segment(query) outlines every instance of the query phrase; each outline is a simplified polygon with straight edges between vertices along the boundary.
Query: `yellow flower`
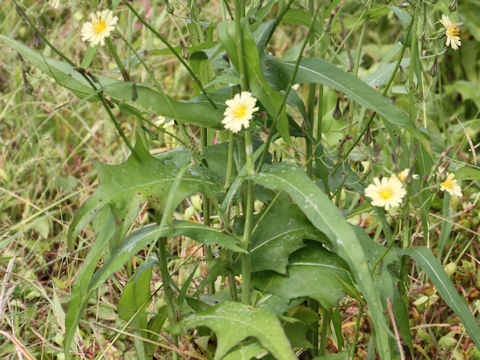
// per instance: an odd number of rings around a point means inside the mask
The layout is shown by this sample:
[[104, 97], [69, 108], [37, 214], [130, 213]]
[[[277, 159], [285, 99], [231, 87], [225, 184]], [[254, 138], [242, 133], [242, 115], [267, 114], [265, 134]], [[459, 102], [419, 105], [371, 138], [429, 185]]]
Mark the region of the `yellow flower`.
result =
[[245, 128], [249, 128], [249, 122], [252, 118], [254, 112], [258, 110], [258, 107], [255, 107], [256, 99], [252, 96], [250, 92], [241, 92], [240, 94], [236, 94], [233, 99], [226, 100], [227, 107], [224, 113], [224, 118], [222, 121], [226, 129], [231, 130], [234, 134], [241, 130], [242, 126]]
[[53, 8], [58, 8], [59, 4], [59, 0], [51, 0], [50, 2], [50, 6]]
[[459, 31], [455, 23], [452, 23], [448, 17], [444, 15], [442, 15], [442, 19], [440, 21], [444, 27], [445, 29], [445, 33], [447, 38], [446, 40], [446, 44], [447, 48], [450, 45], [454, 50], [458, 50], [459, 46], [461, 46], [461, 41], [459, 35]]
[[[404, 183], [409, 174], [409, 168], [405, 169], [399, 173], [397, 175], [399, 179]], [[416, 174], [412, 175], [413, 180], [414, 179], [418, 179], [418, 175], [417, 176]]]
[[447, 173], [447, 177], [446, 178], [440, 185], [440, 189], [449, 193], [450, 195], [457, 196], [461, 197], [462, 195], [461, 187], [459, 186], [457, 182], [454, 178], [454, 174], [452, 173]]
[[402, 183], [396, 176], [392, 176], [388, 178], [384, 177], [380, 182], [379, 178], [373, 178], [373, 184], [370, 184], [365, 190], [365, 195], [372, 199], [372, 205], [376, 206], [383, 207], [388, 211], [391, 207], [395, 207], [400, 205], [406, 193]]
[[114, 17], [112, 11], [108, 10], [102, 10], [104, 11], [99, 11], [90, 15], [91, 21], [84, 24], [81, 31], [82, 40], [90, 42], [90, 46], [94, 46], [98, 44], [105, 46], [105, 40], [111, 33], [113, 31], [118, 20], [118, 17]]

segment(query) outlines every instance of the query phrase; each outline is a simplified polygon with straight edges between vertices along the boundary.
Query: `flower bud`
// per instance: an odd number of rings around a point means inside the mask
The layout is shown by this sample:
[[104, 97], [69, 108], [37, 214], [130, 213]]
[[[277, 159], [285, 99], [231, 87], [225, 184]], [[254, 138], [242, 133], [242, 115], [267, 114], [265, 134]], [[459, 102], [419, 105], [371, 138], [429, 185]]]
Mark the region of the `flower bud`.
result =
[[192, 195], [190, 199], [193, 206], [196, 210], [201, 212], [202, 210], [202, 202], [203, 204], [202, 197], [199, 195]]
[[340, 108], [340, 99], [341, 98], [337, 97], [337, 101], [335, 109], [332, 114], [333, 118], [337, 120], [341, 118], [342, 114]]
[[451, 0], [448, 6], [448, 9], [452, 12], [456, 11], [458, 3], [458, 0]]

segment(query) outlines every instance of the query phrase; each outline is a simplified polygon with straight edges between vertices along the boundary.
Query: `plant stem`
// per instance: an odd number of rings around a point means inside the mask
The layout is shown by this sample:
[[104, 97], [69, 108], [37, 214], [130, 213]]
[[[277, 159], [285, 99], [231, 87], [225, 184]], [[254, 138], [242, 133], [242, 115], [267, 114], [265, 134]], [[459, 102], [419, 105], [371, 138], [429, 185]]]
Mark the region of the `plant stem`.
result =
[[[356, 51], [355, 64], [354, 62], [353, 75], [358, 76], [359, 69], [363, 45], [367, 28], [368, 20], [368, 15], [364, 20], [361, 31], [358, 45]], [[347, 134], [351, 134], [353, 125], [353, 116], [355, 108], [355, 103], [350, 99], [349, 114], [349, 118], [347, 130]], [[371, 4], [371, 0], [366, 4], [365, 9], [367, 11]]]
[[[202, 162], [205, 167], [207, 167], [207, 164], [205, 155], [205, 151], [208, 144], [207, 128], [201, 128], [201, 150]], [[204, 196], [203, 203], [203, 222], [205, 226], [210, 227], [210, 199], [206, 196]], [[205, 253], [207, 261], [207, 264], [210, 264], [213, 259], [213, 255], [211, 245], [206, 245], [205, 249]], [[208, 290], [209, 294], [215, 294], [215, 287], [213, 279], [208, 286]]]
[[[328, 331], [331, 319], [330, 312], [329, 310], [323, 308], [322, 313], [322, 327], [321, 332], [320, 345], [319, 350], [317, 355], [322, 356], [325, 354], [326, 348], [328, 341]], [[318, 337], [317, 339], [317, 344], [318, 342]]]
[[359, 307], [358, 315], [355, 327], [354, 333], [354, 337], [351, 350], [350, 359], [353, 360], [355, 359], [356, 348], [358, 339], [360, 325], [361, 319], [363, 315], [363, 304], [360, 304]]
[[237, 36], [236, 40], [236, 44], [238, 56], [238, 60], [239, 68], [238, 70], [240, 74], [240, 81], [243, 91], [248, 91], [248, 80], [246, 76], [244, 54], [243, 39], [241, 26], [241, 22], [243, 15], [243, 9], [241, 0], [235, 0], [235, 31]]
[[274, 132], [275, 127], [278, 120], [284, 108], [286, 101], [291, 90], [291, 88], [294, 83], [303, 54], [304, 50], [309, 39], [318, 15], [318, 13], [321, 7], [318, 6], [308, 30], [307, 34], [298, 55], [293, 73], [290, 79], [284, 94], [282, 98], [282, 101], [272, 122], [271, 128], [268, 135], [265, 146], [264, 150], [260, 158], [259, 163], [257, 167], [257, 173], [261, 170], [270, 146]]
[[245, 214], [245, 223], [242, 244], [247, 253], [242, 255], [242, 301], [245, 305], [250, 303], [250, 286], [251, 258], [250, 254], [251, 238], [251, 234], [253, 219], [254, 188], [254, 184], [252, 180], [247, 180], [247, 196]]

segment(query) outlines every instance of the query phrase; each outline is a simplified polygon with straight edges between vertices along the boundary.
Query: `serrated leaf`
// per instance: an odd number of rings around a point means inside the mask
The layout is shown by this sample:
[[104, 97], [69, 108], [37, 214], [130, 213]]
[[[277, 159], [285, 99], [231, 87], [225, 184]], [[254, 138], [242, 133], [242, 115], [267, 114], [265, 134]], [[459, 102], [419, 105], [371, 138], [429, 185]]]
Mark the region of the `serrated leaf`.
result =
[[217, 347], [214, 360], [222, 359], [236, 344], [249, 337], [256, 338], [264, 348], [270, 352], [277, 360], [297, 360], [293, 352], [279, 321], [275, 315], [266, 310], [231, 301], [225, 301], [203, 312], [192, 315], [183, 320], [174, 327], [173, 331], [178, 334], [184, 333], [184, 330], [201, 326], [207, 327], [214, 331], [217, 337]]
[[467, 332], [471, 337], [476, 346], [480, 348], [480, 327], [477, 322], [477, 321], [468, 308], [464, 299], [458, 293], [454, 285], [451, 281], [438, 260], [433, 254], [429, 248], [425, 247], [415, 247], [413, 248], [405, 249], [403, 253], [414, 259], [431, 280], [442, 297], [442, 298], [457, 315], [460, 319]]
[[281, 190], [287, 193], [305, 214], [312, 224], [329, 238], [331, 245], [340, 257], [347, 262], [356, 282], [367, 302], [375, 334], [377, 349], [381, 359], [390, 359], [390, 352], [387, 331], [388, 327], [383, 312], [385, 310], [379, 295], [374, 289], [374, 284], [363, 248], [351, 226], [345, 219], [339, 210], [302, 170], [294, 166], [281, 163], [273, 166], [266, 167], [262, 172], [250, 177], [256, 183], [275, 190]]
[[323, 308], [329, 309], [337, 305], [339, 300], [347, 293], [354, 295], [354, 289], [347, 266], [343, 260], [337, 255], [327, 251], [320, 245], [311, 244], [309, 247], [301, 249], [291, 255], [287, 276], [270, 272], [264, 272], [252, 274], [252, 285], [259, 287], [262, 291], [272, 293], [278, 295], [287, 303], [292, 299], [300, 297], [308, 297], [317, 300]]
[[[100, 180], [100, 184], [95, 192], [82, 206], [78, 211], [69, 229], [68, 240], [70, 247], [81, 228], [86, 226], [99, 210], [108, 204], [117, 218], [120, 225], [124, 222], [127, 216], [130, 220], [135, 217], [145, 201], [149, 201], [154, 207], [158, 207], [165, 202], [176, 176], [180, 169], [178, 165], [164, 162], [150, 155], [138, 140], [134, 152], [124, 164], [112, 166], [103, 164], [96, 164]], [[200, 173], [194, 168], [190, 168], [183, 174], [173, 200], [173, 208], [188, 195], [195, 192], [202, 192], [205, 185], [217, 189], [218, 185], [205, 173]]]
[[295, 251], [304, 246], [303, 239], [319, 239], [318, 231], [308, 222], [303, 214], [296, 205], [292, 204], [288, 205], [278, 204], [278, 206], [273, 206], [262, 220], [260, 224], [253, 234], [251, 249], [251, 271], [254, 272], [267, 270], [271, 270], [285, 274], [288, 261], [288, 256]]
[[[376, 112], [383, 117], [390, 123], [405, 129], [409, 131], [416, 136], [420, 136], [415, 125], [404, 111], [393, 104], [385, 97], [373, 89], [357, 77], [340, 69], [322, 58], [305, 58], [300, 63], [295, 81], [297, 83], [317, 83], [325, 85], [340, 91], [357, 102], [361, 105]], [[269, 71], [276, 71], [280, 79], [289, 79], [293, 74], [295, 63], [281, 61], [269, 58], [267, 62], [269, 66], [274, 68]]]
[[[98, 75], [96, 77], [98, 81], [97, 87], [114, 102], [141, 112], [146, 112], [173, 118], [177, 121], [207, 127], [221, 127], [221, 121], [225, 107], [224, 103], [216, 103], [217, 109], [213, 108], [207, 101], [199, 101], [181, 102], [175, 100], [145, 84], [136, 83], [137, 100], [132, 101], [132, 83]], [[0, 34], [0, 39], [18, 52], [33, 65], [54, 79], [59, 84], [67, 88], [80, 98], [92, 101], [99, 99], [88, 82], [80, 73], [67, 63], [46, 57], [17, 41]]]

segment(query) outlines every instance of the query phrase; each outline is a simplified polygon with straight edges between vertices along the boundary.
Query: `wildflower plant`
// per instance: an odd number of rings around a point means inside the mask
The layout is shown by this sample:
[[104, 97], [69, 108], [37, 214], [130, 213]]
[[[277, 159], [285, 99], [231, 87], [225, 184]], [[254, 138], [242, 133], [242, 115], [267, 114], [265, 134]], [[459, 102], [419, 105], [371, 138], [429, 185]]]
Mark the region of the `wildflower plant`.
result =
[[[409, 320], [410, 259], [427, 275], [439, 294], [461, 321], [472, 342], [480, 347], [480, 327], [428, 244], [430, 206], [445, 193], [461, 197], [462, 191], [451, 172], [439, 183], [435, 172], [444, 156], [432, 151], [427, 134], [426, 114], [415, 96], [425, 81], [425, 59], [420, 57], [422, 33], [423, 11], [434, 11], [426, 1], [414, 0], [404, 7], [386, 6], [375, 12], [366, 7], [358, 17], [360, 32], [353, 65], [349, 69], [336, 56], [348, 44], [347, 37], [338, 41], [334, 34], [342, 25], [337, 17], [344, 2], [286, 1], [221, 1], [221, 18], [205, 22], [200, 11], [212, 3], [187, 2], [184, 29], [189, 35], [189, 43], [172, 44], [154, 22], [146, 17], [140, 2], [121, 0], [102, 10], [83, 5], [91, 15], [80, 30], [86, 57], [78, 64], [54, 45], [19, 4], [18, 12], [59, 59], [49, 58], [11, 38], [0, 35], [0, 39], [21, 54], [29, 62], [86, 101], [99, 102], [122, 140], [129, 157], [119, 165], [96, 164], [100, 184], [73, 217], [66, 242], [73, 249], [89, 224], [96, 238], [73, 285], [65, 318], [64, 359], [76, 357], [82, 334], [77, 331], [89, 302], [106, 281], [127, 268], [128, 281], [119, 284], [117, 311], [124, 327], [135, 334], [133, 341], [138, 359], [167, 358], [231, 359], [256, 358], [294, 360], [299, 356], [317, 357], [336, 352], [353, 359], [357, 356], [360, 328], [364, 326], [369, 358], [393, 359], [415, 354]], [[371, 19], [388, 13], [396, 21], [399, 46], [390, 65], [362, 79], [358, 76]], [[167, 54], [187, 74], [182, 102], [167, 91], [166, 81], [154, 71], [159, 57]], [[268, 53], [270, 44], [283, 41], [276, 36], [286, 21], [302, 26], [300, 42], [282, 57]], [[105, 77], [92, 61], [106, 43], [116, 69]], [[343, 331], [342, 312], [344, 303], [356, 304], [357, 321], [351, 338]], [[164, 47], [145, 51], [135, 40], [134, 22]], [[443, 17], [448, 45], [457, 50], [461, 43], [456, 25]], [[375, 219], [377, 230], [374, 238], [367, 226], [353, 225], [353, 217], [361, 213]], [[390, 99], [394, 82], [411, 91], [396, 104]], [[419, 217], [425, 243], [410, 241]], [[179, 148], [167, 150], [161, 132], [174, 139]], [[187, 258], [182, 244], [193, 242], [196, 248]], [[135, 132], [129, 133], [124, 119], [136, 119]], [[280, 139], [283, 143], [279, 154], [270, 151]], [[407, 48], [412, 66], [408, 68], [403, 63]], [[128, 47], [129, 58], [122, 58], [118, 49]], [[165, 14], [174, 11], [166, 2]], [[346, 105], [339, 101], [339, 93], [344, 95]], [[398, 76], [401, 66], [407, 77]]]

